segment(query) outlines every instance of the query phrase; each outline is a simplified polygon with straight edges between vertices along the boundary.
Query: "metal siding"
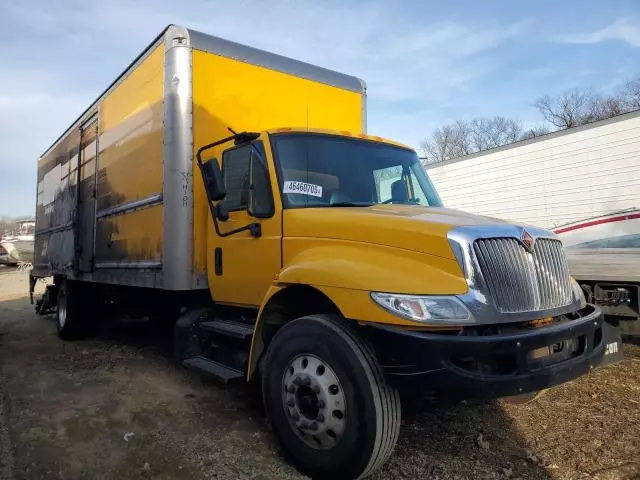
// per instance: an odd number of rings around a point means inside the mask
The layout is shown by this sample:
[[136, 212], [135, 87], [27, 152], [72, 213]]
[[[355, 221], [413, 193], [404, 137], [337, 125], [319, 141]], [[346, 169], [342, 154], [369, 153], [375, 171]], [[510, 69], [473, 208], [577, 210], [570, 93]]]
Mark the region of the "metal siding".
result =
[[[162, 43], [152, 51], [144, 53], [97, 102], [97, 110], [88, 111], [40, 158], [38, 172], [38, 194], [36, 218], [36, 249], [34, 262], [38, 267], [37, 274], [63, 273], [74, 276], [75, 239], [80, 239], [83, 252], [79, 267], [84, 270], [89, 270], [94, 250], [93, 221], [96, 211], [93, 202], [94, 186], [97, 178], [97, 209], [103, 211], [155, 197], [162, 191], [163, 140], [164, 48]], [[123, 211], [116, 217], [103, 218], [96, 226], [96, 260], [116, 258], [120, 261], [157, 260], [162, 258], [157, 249], [162, 247], [162, 206], [156, 206], [157, 215]], [[85, 155], [96, 146], [96, 137], [83, 139], [84, 167], [78, 160], [81, 120], [89, 119], [97, 113], [99, 118], [98, 157], [98, 174], [94, 175], [96, 161], [94, 149], [91, 159]], [[80, 194], [87, 208], [76, 212], [78, 184], [80, 178]], [[133, 271], [127, 278], [127, 283], [136, 284]], [[82, 274], [81, 278], [92, 279], [92, 274]], [[153, 285], [160, 285], [162, 281], [154, 280]], [[118, 276], [113, 276], [111, 281], [117, 281]]]
[[164, 46], [158, 46], [104, 101], [100, 107], [100, 142], [98, 186], [98, 211], [147, 197], [162, 190], [163, 122], [163, 62]]
[[36, 210], [36, 229], [34, 259], [34, 265], [38, 266], [39, 271], [47, 274], [56, 273], [71, 272], [74, 262], [74, 234], [72, 228], [75, 221], [77, 200], [77, 157], [80, 145], [80, 130], [74, 130], [64, 137], [59, 143], [38, 161], [38, 180]]
[[569, 264], [572, 275], [578, 280], [597, 280], [602, 282], [613, 281], [635, 282], [640, 283], [640, 249], [636, 248], [627, 248], [613, 249], [603, 248], [601, 249], [579, 249], [567, 251]]
[[112, 216], [98, 219], [96, 227], [96, 264], [107, 262], [117, 262], [126, 267], [126, 263], [131, 263], [143, 261], [152, 262], [162, 262], [163, 252], [162, 236], [148, 235], [148, 231], [156, 231], [163, 221], [163, 209], [161, 204], [151, 207], [121, 215]]
[[162, 206], [154, 206], [155, 213], [144, 214], [124, 208], [132, 204], [143, 203], [150, 197], [156, 197], [163, 187], [163, 109], [164, 81], [163, 72], [164, 46], [160, 45], [106, 97], [100, 106], [100, 127], [97, 198], [97, 212], [121, 211], [117, 217], [99, 218], [96, 227], [96, 262], [154, 260], [162, 257], [156, 250], [163, 242]]
[[[193, 113], [194, 153], [200, 146], [229, 135], [228, 126], [237, 131], [260, 131], [273, 128], [290, 126], [342, 130], [358, 133], [362, 131], [362, 94], [262, 67], [201, 51], [193, 50]], [[206, 272], [207, 249], [206, 234], [207, 228], [211, 228], [205, 194], [200, 173], [194, 170], [193, 192], [194, 238], [194, 269], [196, 274]], [[217, 157], [220, 161], [222, 149], [229, 148], [229, 144], [207, 151], [207, 158]]]
[[428, 172], [446, 206], [474, 213], [547, 228], [636, 206], [640, 197], [640, 116], [633, 115], [617, 122], [605, 121], [601, 125], [553, 136], [547, 139], [475, 155], [470, 158], [428, 167]]

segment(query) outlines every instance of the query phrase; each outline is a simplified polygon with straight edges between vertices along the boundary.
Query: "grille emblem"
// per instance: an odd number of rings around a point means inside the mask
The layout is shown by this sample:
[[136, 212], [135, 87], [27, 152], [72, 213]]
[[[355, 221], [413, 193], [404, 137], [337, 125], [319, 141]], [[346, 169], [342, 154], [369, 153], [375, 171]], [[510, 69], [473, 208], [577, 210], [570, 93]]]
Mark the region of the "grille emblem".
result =
[[523, 230], [521, 241], [525, 248], [529, 253], [533, 252], [534, 239], [531, 235], [530, 233], [525, 230]]

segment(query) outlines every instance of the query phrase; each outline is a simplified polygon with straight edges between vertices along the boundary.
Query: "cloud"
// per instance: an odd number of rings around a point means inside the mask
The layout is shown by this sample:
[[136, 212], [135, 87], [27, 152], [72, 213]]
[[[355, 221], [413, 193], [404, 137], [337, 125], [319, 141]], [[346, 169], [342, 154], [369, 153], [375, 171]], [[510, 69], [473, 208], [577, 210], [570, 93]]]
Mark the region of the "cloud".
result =
[[555, 38], [559, 43], [583, 44], [593, 44], [611, 40], [621, 40], [635, 47], [640, 47], [640, 24], [636, 21], [626, 18], [618, 20], [603, 28], [592, 32], [562, 35]]
[[486, 23], [455, 20], [425, 21], [426, 11], [418, 12], [413, 8], [399, 8], [395, 2], [387, 1], [363, 4], [330, 0], [323, 2], [284, 0], [280, 2], [224, 2], [197, 0], [182, 3], [171, 0], [113, 0], [106, 2], [71, 0], [56, 2], [39, 0], [32, 2], [2, 2], [0, 14], [6, 26], [0, 31], [0, 142], [0, 213], [26, 214], [32, 210], [36, 159], [155, 36], [169, 23], [181, 24], [201, 31], [364, 78], [369, 86], [369, 131], [415, 145], [424, 132], [425, 119], [434, 108], [469, 90], [499, 67], [491, 52], [524, 33], [528, 27], [528, 22]]

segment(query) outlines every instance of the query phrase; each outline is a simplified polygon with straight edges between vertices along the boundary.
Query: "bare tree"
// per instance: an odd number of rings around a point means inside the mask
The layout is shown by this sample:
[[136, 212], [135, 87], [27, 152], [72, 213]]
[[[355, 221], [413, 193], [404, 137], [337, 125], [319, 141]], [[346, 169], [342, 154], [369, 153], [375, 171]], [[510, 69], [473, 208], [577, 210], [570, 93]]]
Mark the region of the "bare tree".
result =
[[538, 99], [534, 104], [546, 120], [559, 129], [569, 128], [618, 115], [629, 110], [626, 106], [621, 96], [615, 96], [603, 97], [589, 89], [574, 89], [565, 92], [554, 98], [546, 95]]
[[570, 128], [584, 123], [585, 118], [592, 118], [592, 113], [594, 96], [591, 90], [574, 89], [563, 93], [555, 98], [545, 95], [537, 100], [534, 105], [540, 112], [547, 121], [558, 128]]
[[628, 111], [636, 110], [640, 109], [640, 75], [635, 78], [628, 81], [622, 89], [620, 95], [620, 100], [624, 106], [625, 110]]
[[511, 143], [520, 139], [523, 132], [521, 122], [501, 116], [490, 118], [476, 118], [469, 121], [457, 121], [452, 124], [436, 129], [429, 138], [424, 141], [421, 145], [426, 163], [435, 163]]
[[435, 129], [429, 138], [423, 141], [421, 146], [426, 163], [436, 163], [466, 155], [472, 152], [469, 140], [469, 127], [467, 123], [462, 121], [456, 121], [458, 122]]
[[492, 118], [476, 118], [469, 121], [457, 121], [452, 124], [436, 129], [429, 138], [424, 141], [421, 146], [426, 163], [435, 163], [471, 154], [480, 151], [496, 147], [517, 141], [522, 136], [522, 126], [519, 121], [500, 116]]
[[543, 125], [538, 125], [540, 126], [535, 126], [525, 130], [520, 136], [519, 140], [524, 140], [534, 138], [540, 136], [545, 135], [551, 132], [551, 130], [547, 126]]
[[470, 122], [471, 134], [471, 143], [474, 151], [480, 151], [500, 146], [517, 141], [522, 133], [522, 125], [520, 121], [501, 116], [497, 116], [492, 118], [478, 118], [474, 119]]
[[470, 121], [471, 138], [470, 139], [472, 147], [476, 151], [482, 151], [491, 148], [490, 143], [488, 138], [488, 134], [491, 129], [490, 124], [491, 120], [488, 118], [476, 118]]
[[[436, 163], [522, 140], [533, 138], [550, 133], [551, 129], [545, 124], [524, 130], [521, 121], [500, 116], [490, 118], [486, 117], [473, 119], [469, 121], [457, 121], [434, 130], [430, 137], [424, 140], [421, 145], [425, 163]], [[640, 76], [630, 80], [616, 95], [604, 96], [589, 89], [574, 88], [555, 97], [547, 95], [539, 98], [534, 104], [546, 121], [558, 129], [565, 129], [616, 116], [634, 110], [640, 109]]]
[[592, 114], [594, 118], [590, 121], [600, 120], [613, 117], [619, 115], [628, 111], [621, 97], [612, 96], [604, 98], [597, 96], [593, 99]]

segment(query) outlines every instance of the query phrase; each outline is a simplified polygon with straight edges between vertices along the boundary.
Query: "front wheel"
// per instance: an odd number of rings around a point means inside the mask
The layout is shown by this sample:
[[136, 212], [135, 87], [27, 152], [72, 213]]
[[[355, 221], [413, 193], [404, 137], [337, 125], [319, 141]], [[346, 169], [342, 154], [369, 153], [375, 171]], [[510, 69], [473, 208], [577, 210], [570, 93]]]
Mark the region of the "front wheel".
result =
[[379, 468], [390, 456], [396, 443], [400, 427], [401, 408], [398, 392], [386, 383], [381, 369], [370, 347], [353, 332], [341, 319], [327, 315], [313, 315], [294, 320], [281, 328], [275, 336], [268, 349], [263, 380], [263, 391], [265, 407], [275, 433], [294, 464], [303, 472], [314, 478], [363, 478]]

